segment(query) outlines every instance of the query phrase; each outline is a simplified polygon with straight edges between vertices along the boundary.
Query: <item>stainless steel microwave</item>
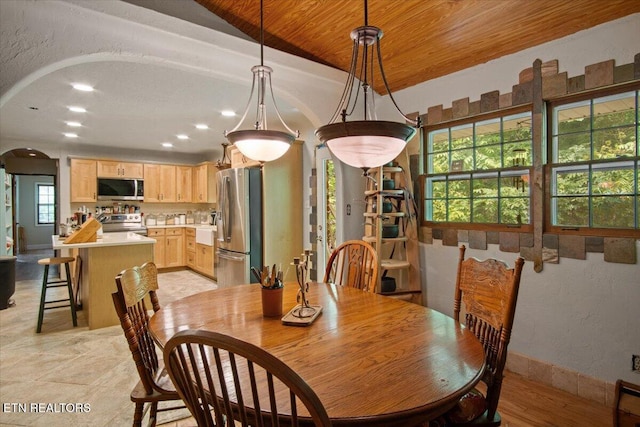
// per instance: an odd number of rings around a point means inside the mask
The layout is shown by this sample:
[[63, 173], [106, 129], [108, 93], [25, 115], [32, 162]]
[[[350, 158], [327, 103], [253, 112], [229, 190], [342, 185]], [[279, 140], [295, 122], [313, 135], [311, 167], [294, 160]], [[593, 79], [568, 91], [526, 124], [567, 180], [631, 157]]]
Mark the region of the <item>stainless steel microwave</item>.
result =
[[98, 200], [135, 200], [142, 201], [144, 197], [144, 187], [142, 179], [103, 178], [97, 178], [98, 196]]

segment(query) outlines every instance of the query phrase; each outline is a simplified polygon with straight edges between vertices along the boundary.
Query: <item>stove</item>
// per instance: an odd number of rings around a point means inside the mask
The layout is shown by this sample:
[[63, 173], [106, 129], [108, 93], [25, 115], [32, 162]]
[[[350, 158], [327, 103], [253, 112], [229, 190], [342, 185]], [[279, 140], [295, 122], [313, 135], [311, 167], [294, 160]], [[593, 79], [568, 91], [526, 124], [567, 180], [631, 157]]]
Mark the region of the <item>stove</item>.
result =
[[145, 236], [147, 236], [147, 228], [142, 223], [142, 216], [140, 213], [126, 214], [114, 214], [104, 213], [97, 217], [97, 220], [102, 223], [103, 233], [116, 232], [131, 232]]

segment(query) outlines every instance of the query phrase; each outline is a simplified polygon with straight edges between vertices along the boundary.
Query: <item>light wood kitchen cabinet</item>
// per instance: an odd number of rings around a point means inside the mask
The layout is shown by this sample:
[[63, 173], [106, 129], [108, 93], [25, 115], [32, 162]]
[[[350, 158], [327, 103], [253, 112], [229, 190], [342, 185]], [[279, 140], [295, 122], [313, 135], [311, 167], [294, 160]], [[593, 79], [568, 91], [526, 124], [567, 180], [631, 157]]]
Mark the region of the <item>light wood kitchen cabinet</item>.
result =
[[157, 268], [165, 268], [165, 250], [166, 246], [165, 229], [163, 228], [149, 228], [148, 231], [148, 237], [155, 239], [157, 241], [154, 245], [154, 262]]
[[143, 178], [144, 174], [144, 167], [142, 163], [137, 163], [103, 160], [97, 160], [97, 176], [103, 178]]
[[184, 227], [174, 227], [170, 228], [148, 228], [148, 236], [157, 240], [154, 246], [154, 262], [158, 268], [164, 268], [181, 267], [185, 265]]
[[96, 160], [71, 159], [70, 166], [70, 201], [80, 203], [97, 202], [97, 175]]
[[176, 202], [176, 165], [144, 164], [144, 202], [157, 203], [171, 203]]
[[195, 259], [195, 270], [199, 272], [208, 276], [213, 277], [214, 273], [214, 246], [210, 246], [198, 243], [196, 244]]
[[167, 228], [165, 231], [165, 259], [164, 266], [168, 268], [173, 267], [180, 267], [185, 265], [184, 258], [184, 228]]
[[176, 201], [180, 203], [189, 203], [193, 201], [192, 193], [193, 191], [193, 181], [192, 183], [193, 167], [191, 166], [176, 166], [176, 182], [177, 186], [176, 191]]
[[214, 163], [204, 163], [194, 167], [192, 203], [215, 203], [217, 195], [216, 174], [219, 169]]
[[186, 263], [187, 267], [196, 270], [196, 264], [195, 253], [196, 249], [195, 234], [195, 229], [190, 227], [185, 229], [185, 251]]

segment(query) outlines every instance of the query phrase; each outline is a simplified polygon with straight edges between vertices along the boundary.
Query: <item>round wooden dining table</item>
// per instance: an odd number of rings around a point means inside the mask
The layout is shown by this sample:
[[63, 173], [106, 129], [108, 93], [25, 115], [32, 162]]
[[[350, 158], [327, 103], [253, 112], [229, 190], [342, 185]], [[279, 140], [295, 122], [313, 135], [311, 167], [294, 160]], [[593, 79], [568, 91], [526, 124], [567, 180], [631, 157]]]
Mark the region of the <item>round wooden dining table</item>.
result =
[[[288, 364], [313, 388], [326, 408], [334, 426], [412, 426], [435, 418], [448, 410], [479, 381], [485, 367], [484, 349], [474, 335], [450, 317], [429, 308], [353, 288], [321, 283], [311, 283], [308, 294], [309, 304], [322, 306], [322, 313], [309, 326], [291, 326], [283, 324], [280, 318], [263, 317], [260, 284], [240, 285], [198, 293], [167, 304], [152, 316], [149, 326], [153, 337], [161, 348], [176, 332], [188, 329], [208, 330], [229, 335], [261, 347]], [[284, 290], [283, 315], [296, 305], [297, 283], [287, 283]]]

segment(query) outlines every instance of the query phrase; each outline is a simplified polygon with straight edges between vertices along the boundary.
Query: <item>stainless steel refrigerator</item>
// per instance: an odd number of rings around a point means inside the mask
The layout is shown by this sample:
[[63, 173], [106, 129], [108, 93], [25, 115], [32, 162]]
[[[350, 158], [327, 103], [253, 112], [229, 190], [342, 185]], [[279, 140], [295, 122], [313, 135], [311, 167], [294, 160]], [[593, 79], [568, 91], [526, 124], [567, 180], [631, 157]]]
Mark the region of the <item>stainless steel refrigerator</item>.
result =
[[262, 177], [260, 168], [233, 168], [222, 170], [217, 173], [217, 215], [216, 219], [217, 231], [217, 283], [221, 286], [249, 283], [257, 281], [249, 271], [252, 266], [262, 271]]

